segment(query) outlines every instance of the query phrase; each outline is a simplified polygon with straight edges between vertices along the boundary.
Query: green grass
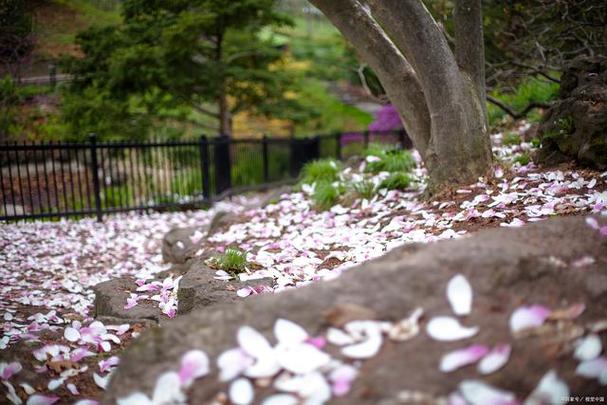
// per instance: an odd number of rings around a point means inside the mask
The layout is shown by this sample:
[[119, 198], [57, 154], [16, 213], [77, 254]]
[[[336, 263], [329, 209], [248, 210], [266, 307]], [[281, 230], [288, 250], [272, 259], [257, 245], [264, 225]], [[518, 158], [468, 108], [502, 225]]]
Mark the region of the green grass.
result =
[[389, 190], [402, 190], [406, 189], [410, 186], [411, 182], [411, 177], [407, 173], [399, 172], [391, 173], [390, 176], [383, 180], [379, 185], [379, 189], [385, 188]]
[[214, 256], [212, 260], [216, 266], [230, 274], [235, 275], [246, 271], [247, 261], [246, 257], [246, 253], [237, 249], [231, 248], [227, 248], [223, 254], [218, 255]]
[[302, 169], [301, 182], [302, 184], [323, 183], [331, 183], [338, 180], [341, 167], [340, 163], [332, 159], [321, 159], [306, 164]]
[[510, 132], [503, 137], [502, 144], [505, 146], [510, 146], [519, 145], [522, 141], [521, 137], [518, 133], [514, 132]]
[[312, 200], [316, 209], [323, 210], [328, 210], [337, 203], [339, 199], [343, 194], [345, 190], [342, 185], [332, 183], [320, 182], [322, 183], [317, 183], [314, 192], [312, 196]]
[[376, 190], [375, 185], [372, 181], [367, 180], [363, 180], [358, 182], [352, 183], [351, 187], [360, 198], [371, 199], [376, 194]]
[[378, 173], [384, 171], [392, 173], [395, 172], [408, 172], [415, 167], [415, 162], [411, 153], [405, 150], [395, 149], [387, 150], [376, 151], [368, 155], [378, 157], [379, 160], [368, 162], [365, 171], [373, 173]]
[[517, 155], [513, 160], [514, 163], [518, 163], [522, 166], [524, 166], [530, 163], [531, 159], [529, 155], [530, 154], [524, 153]]

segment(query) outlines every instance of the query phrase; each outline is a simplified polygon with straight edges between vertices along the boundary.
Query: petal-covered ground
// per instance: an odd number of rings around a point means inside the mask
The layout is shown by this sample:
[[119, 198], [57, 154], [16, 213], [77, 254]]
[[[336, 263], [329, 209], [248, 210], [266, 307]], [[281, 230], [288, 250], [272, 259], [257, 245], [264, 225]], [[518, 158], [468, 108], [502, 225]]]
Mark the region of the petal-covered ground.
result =
[[19, 223], [0, 225], [0, 308], [2, 315], [2, 336], [0, 342], [0, 359], [10, 359], [17, 353], [21, 362], [0, 375], [4, 385], [1, 403], [8, 394], [15, 403], [18, 396], [25, 398], [40, 393], [64, 403], [71, 403], [82, 398], [99, 397], [103, 379], [118, 362], [114, 355], [139, 333], [140, 325], [104, 325], [89, 318], [94, 296], [91, 287], [100, 282], [125, 275], [147, 278], [169, 267], [162, 263], [161, 246], [163, 235], [174, 227], [206, 226], [218, 210], [237, 213], [242, 211], [245, 201], [238, 198], [229, 203], [223, 202], [208, 211], [180, 213], [131, 214], [106, 217], [103, 223], [88, 219], [73, 221]]
[[[433, 201], [423, 201], [424, 170], [416, 169], [418, 185], [408, 191], [381, 191], [370, 200], [357, 199], [348, 207], [338, 205], [323, 213], [315, 210], [309, 197], [314, 185], [304, 185], [301, 192], [283, 194], [278, 202], [246, 212], [238, 202], [220, 204], [210, 211], [145, 215], [123, 215], [108, 217], [102, 225], [90, 220], [12, 224], [0, 226], [0, 307], [3, 313], [2, 358], [0, 377], [8, 399], [15, 403], [29, 398], [32, 403], [72, 403], [84, 399], [98, 399], [111, 371], [119, 362], [117, 355], [139, 332], [141, 325], [105, 325], [88, 317], [93, 301], [92, 285], [125, 274], [139, 279], [124, 307], [134, 307], [142, 299], [155, 299], [168, 318], [174, 315], [178, 277], [152, 281], [153, 275], [169, 267], [161, 263], [160, 246], [163, 235], [172, 228], [207, 224], [218, 209], [239, 213], [240, 220], [200, 243], [198, 254], [222, 252], [230, 246], [245, 251], [250, 264], [248, 272], [239, 274], [241, 279], [273, 277], [274, 287], [250, 287], [234, 292], [241, 297], [302, 286], [314, 281], [333, 278], [352, 266], [381, 255], [393, 248], [411, 242], [430, 242], [441, 239], [460, 237], [481, 228], [495, 226], [516, 226], [554, 216], [604, 212], [607, 205], [607, 173], [564, 167], [548, 170], [535, 167], [532, 163], [521, 165], [519, 157], [533, 148], [527, 143], [502, 147], [500, 134], [494, 136], [494, 152], [500, 160], [492, 176]], [[381, 346], [381, 333], [406, 334], [411, 325], [377, 325], [340, 335], [343, 340], [361, 333], [369, 339], [354, 339], [345, 349], [353, 356], [370, 357]], [[444, 370], [483, 360], [483, 369], [497, 369], [507, 355], [509, 347], [468, 347], [445, 358]], [[316, 358], [319, 363], [330, 361], [311, 348], [322, 348], [322, 339], [338, 339], [338, 330], [311, 345], [307, 340], [312, 338], [284, 320], [278, 328], [288, 341], [298, 341], [295, 349], [287, 347], [290, 356]], [[336, 365], [327, 377], [333, 386], [329, 389], [317, 374], [315, 381], [290, 382], [299, 385], [322, 384], [325, 397], [347, 390], [357, 371]], [[201, 353], [193, 353], [195, 367], [185, 358], [183, 369], [168, 376], [162, 385], [177, 387], [191, 383], [191, 374], [204, 367]], [[456, 315], [469, 310], [465, 280], [456, 279], [447, 291]], [[235, 403], [246, 403], [251, 393], [248, 380], [236, 380], [230, 396]], [[260, 354], [256, 348], [256, 352], [226, 361], [229, 366], [249, 367], [250, 358]], [[341, 173], [343, 179], [354, 179], [362, 175], [366, 161]], [[589, 231], [607, 234], [607, 230], [598, 223], [589, 225]], [[377, 184], [386, 176], [381, 173], [370, 179]], [[297, 367], [299, 361], [279, 365], [283, 368]], [[456, 333], [472, 333], [451, 324]], [[462, 391], [487, 389], [473, 386], [463, 387]], [[219, 271], [218, 278], [230, 277]]]

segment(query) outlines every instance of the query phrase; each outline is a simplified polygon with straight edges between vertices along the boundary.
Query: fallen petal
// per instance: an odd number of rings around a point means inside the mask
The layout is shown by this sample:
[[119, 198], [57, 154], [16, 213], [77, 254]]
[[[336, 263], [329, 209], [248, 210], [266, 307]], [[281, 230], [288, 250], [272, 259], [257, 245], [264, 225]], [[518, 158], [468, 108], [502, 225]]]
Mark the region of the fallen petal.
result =
[[274, 334], [278, 341], [282, 344], [298, 344], [304, 341], [308, 338], [308, 333], [299, 325], [289, 320], [283, 319], [279, 319], [275, 322], [274, 329]]
[[186, 398], [180, 387], [181, 380], [176, 372], [166, 372], [160, 376], [157, 380], [153, 395], [153, 404], [177, 404], [185, 402]]
[[289, 346], [279, 345], [276, 349], [276, 357], [279, 365], [286, 370], [298, 374], [306, 374], [316, 370], [330, 362], [331, 358], [329, 355], [306, 343], [302, 343], [295, 346]]
[[363, 342], [344, 347], [342, 350], [342, 354], [350, 358], [359, 359], [364, 359], [372, 357], [376, 355], [381, 347], [383, 341], [382, 337], [380, 333], [373, 333]]
[[526, 306], [516, 309], [512, 314], [510, 320], [510, 327], [512, 334], [528, 328], [533, 328], [542, 326], [552, 311], [546, 307], [539, 305], [533, 305], [531, 306]]
[[592, 334], [580, 339], [577, 343], [577, 346], [574, 352], [574, 357], [581, 361], [587, 361], [592, 360], [598, 357], [602, 350], [602, 345], [601, 340], [599, 336], [595, 334]]
[[66, 327], [64, 333], [64, 335], [65, 339], [71, 342], [77, 342], [80, 338], [80, 332], [76, 329], [72, 327]]
[[245, 352], [255, 358], [259, 358], [271, 353], [273, 349], [265, 337], [260, 333], [254, 329], [248, 326], [241, 326], [237, 335], [237, 339], [240, 346]]
[[464, 380], [459, 385], [459, 391], [467, 402], [471, 405], [518, 405], [519, 403], [513, 394], [509, 392], [495, 388], [479, 380]]
[[471, 346], [453, 351], [443, 356], [439, 367], [440, 371], [446, 373], [454, 371], [464, 366], [475, 363], [489, 352], [489, 348], [484, 345], [471, 345]]
[[445, 316], [439, 316], [431, 319], [428, 323], [426, 329], [427, 334], [432, 338], [439, 341], [452, 341], [469, 338], [477, 334], [479, 329], [476, 327], [465, 327], [461, 325], [457, 319]]
[[570, 391], [566, 383], [558, 378], [557, 373], [553, 370], [551, 370], [543, 376], [538, 385], [526, 400], [525, 405], [536, 405], [547, 404], [558, 405], [567, 403], [568, 401]]
[[241, 378], [236, 380], [230, 385], [229, 392], [229, 398], [231, 402], [237, 405], [248, 405], [253, 401], [254, 397], [254, 391], [253, 387], [251, 383], [247, 378]]
[[209, 359], [205, 352], [198, 350], [191, 350], [182, 357], [180, 370], [179, 371], [179, 376], [182, 386], [189, 387], [194, 380], [208, 374], [209, 372]]
[[337, 346], [341, 346], [351, 344], [356, 341], [348, 334], [339, 329], [332, 327], [330, 327], [327, 332], [327, 340], [332, 344]]
[[26, 403], [26, 405], [51, 405], [57, 402], [60, 398], [56, 396], [46, 396], [37, 394], [32, 396], [31, 396]]
[[486, 375], [494, 372], [498, 370], [504, 366], [508, 362], [511, 352], [511, 345], [507, 344], [499, 344], [494, 347], [486, 356], [482, 358], [478, 365], [478, 369], [479, 373]]
[[297, 405], [299, 402], [296, 396], [285, 394], [277, 394], [269, 397], [263, 400], [262, 405]]
[[473, 291], [467, 279], [461, 274], [457, 274], [448, 282], [447, 289], [447, 297], [455, 314], [461, 316], [470, 314], [473, 297]]
[[597, 357], [596, 359], [581, 362], [576, 369], [575, 374], [588, 378], [600, 378], [601, 374], [607, 372], [607, 357]]

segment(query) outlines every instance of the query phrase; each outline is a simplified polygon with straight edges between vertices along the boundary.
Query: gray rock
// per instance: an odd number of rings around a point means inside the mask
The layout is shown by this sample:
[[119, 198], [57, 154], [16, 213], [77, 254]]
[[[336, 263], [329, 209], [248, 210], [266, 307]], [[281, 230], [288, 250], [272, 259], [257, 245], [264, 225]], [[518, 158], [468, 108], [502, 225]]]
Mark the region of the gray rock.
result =
[[547, 111], [538, 131], [542, 144], [535, 159], [541, 163], [549, 165], [556, 164], [572, 159], [583, 165], [602, 170], [607, 169], [607, 102], [607, 56], [597, 56], [592, 58], [584, 57], [575, 59], [566, 69], [561, 80], [561, 90], [560, 99]]
[[122, 320], [122, 322], [143, 322], [148, 321], [158, 322], [161, 316], [161, 310], [155, 303], [147, 300], [140, 301], [137, 306], [129, 309], [124, 309], [130, 292], [136, 288], [135, 279], [130, 277], [123, 277], [100, 283], [92, 287], [95, 293], [94, 310], [94, 317], [98, 319], [107, 319]]
[[215, 270], [211, 269], [202, 262], [201, 258], [194, 261], [190, 262], [189, 270], [180, 281], [178, 293], [178, 313], [179, 315], [205, 308], [212, 305], [223, 303], [245, 302], [244, 300], [236, 295], [237, 290], [246, 286], [254, 287], [260, 285], [272, 286], [273, 282], [273, 278], [266, 278], [244, 282], [230, 280], [226, 281], [218, 280], [214, 278]]
[[168, 263], [179, 264], [185, 263], [190, 256], [195, 252], [196, 247], [190, 238], [198, 232], [204, 233], [207, 229], [199, 227], [187, 227], [185, 228], [175, 228], [164, 235], [162, 246], [162, 252], [163, 260]]
[[[607, 239], [587, 226], [583, 217], [567, 217], [547, 220], [517, 229], [494, 228], [459, 240], [438, 242], [411, 249], [397, 249], [382, 257], [350, 270], [337, 279], [277, 294], [265, 294], [249, 298], [239, 305], [220, 304], [179, 317], [167, 328], [155, 329], [145, 333], [127, 349], [105, 395], [103, 403], [110, 404], [135, 391], [152, 392], [157, 378], [161, 373], [178, 368], [181, 355], [192, 348], [206, 350], [213, 364], [221, 352], [237, 345], [236, 332], [241, 325], [251, 325], [274, 342], [272, 328], [277, 318], [287, 318], [300, 324], [313, 336], [325, 332], [336, 316], [343, 320], [349, 308], [357, 308], [356, 313], [363, 313], [365, 308], [378, 319], [395, 321], [407, 316], [417, 307], [424, 308], [423, 331], [428, 318], [439, 315], [451, 315], [452, 311], [445, 296], [446, 283], [456, 273], [463, 273], [474, 287], [473, 313], [461, 321], [465, 324], [479, 326], [480, 332], [472, 339], [449, 343], [433, 341], [423, 332], [412, 340], [401, 343], [385, 342], [378, 354], [363, 363], [352, 390], [346, 396], [334, 399], [332, 403], [349, 404], [398, 403], [396, 398], [404, 390], [415, 390], [434, 396], [452, 393], [463, 379], [482, 378], [472, 366], [447, 374], [438, 371], [439, 359], [447, 352], [474, 343], [495, 344], [506, 341], [513, 345], [512, 357], [503, 369], [483, 379], [494, 386], [513, 391], [520, 397], [532, 391], [542, 376], [553, 367], [568, 384], [571, 392], [597, 396], [605, 391], [595, 380], [575, 377], [577, 362], [558, 340], [570, 330], [562, 325], [543, 335], [514, 339], [508, 328], [508, 320], [513, 310], [521, 305], [542, 304], [552, 308], [565, 308], [573, 303], [584, 302], [588, 308], [574, 323], [579, 326], [604, 318], [607, 311], [606, 255]], [[188, 392], [190, 403], [208, 403], [219, 391], [226, 392], [228, 384], [219, 382], [215, 366], [210, 375], [196, 382]], [[570, 263], [586, 255], [594, 256], [596, 262], [583, 268], [573, 268]]]

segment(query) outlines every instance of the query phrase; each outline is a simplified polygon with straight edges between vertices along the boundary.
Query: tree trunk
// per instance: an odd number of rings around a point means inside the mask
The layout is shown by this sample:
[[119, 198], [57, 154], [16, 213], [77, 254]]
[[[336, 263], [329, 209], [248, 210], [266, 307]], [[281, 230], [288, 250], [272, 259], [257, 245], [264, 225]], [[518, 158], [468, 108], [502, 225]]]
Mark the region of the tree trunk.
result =
[[[218, 105], [219, 135], [224, 136], [231, 137], [232, 133], [232, 120], [231, 111], [229, 107], [228, 98], [226, 92], [226, 87], [224, 79], [222, 77], [219, 86], [217, 100]], [[217, 65], [221, 66], [223, 62], [223, 41], [224, 35], [220, 32], [216, 38], [216, 43], [215, 56]]]
[[[459, 5], [458, 23], [461, 57], [467, 70], [460, 70], [455, 56], [435, 21], [420, 0], [369, 0], [364, 4], [356, 0], [312, 0], [333, 22], [346, 38], [352, 42], [366, 61], [376, 72], [388, 95], [408, 126], [408, 130], [412, 135], [415, 147], [419, 148], [429, 173], [429, 192], [437, 192], [447, 187], [472, 183], [487, 172], [492, 162], [492, 157], [484, 110], [484, 99], [480, 99], [481, 89], [480, 80], [484, 81], [484, 68], [472, 68], [474, 63], [484, 63], [484, 51], [481, 38], [469, 43], [464, 42], [483, 33], [476, 25], [480, 23], [480, 0], [463, 0], [473, 10], [467, 14], [466, 7]], [[468, 46], [473, 46], [470, 58], [464, 56]], [[423, 114], [423, 103], [427, 112]]]

